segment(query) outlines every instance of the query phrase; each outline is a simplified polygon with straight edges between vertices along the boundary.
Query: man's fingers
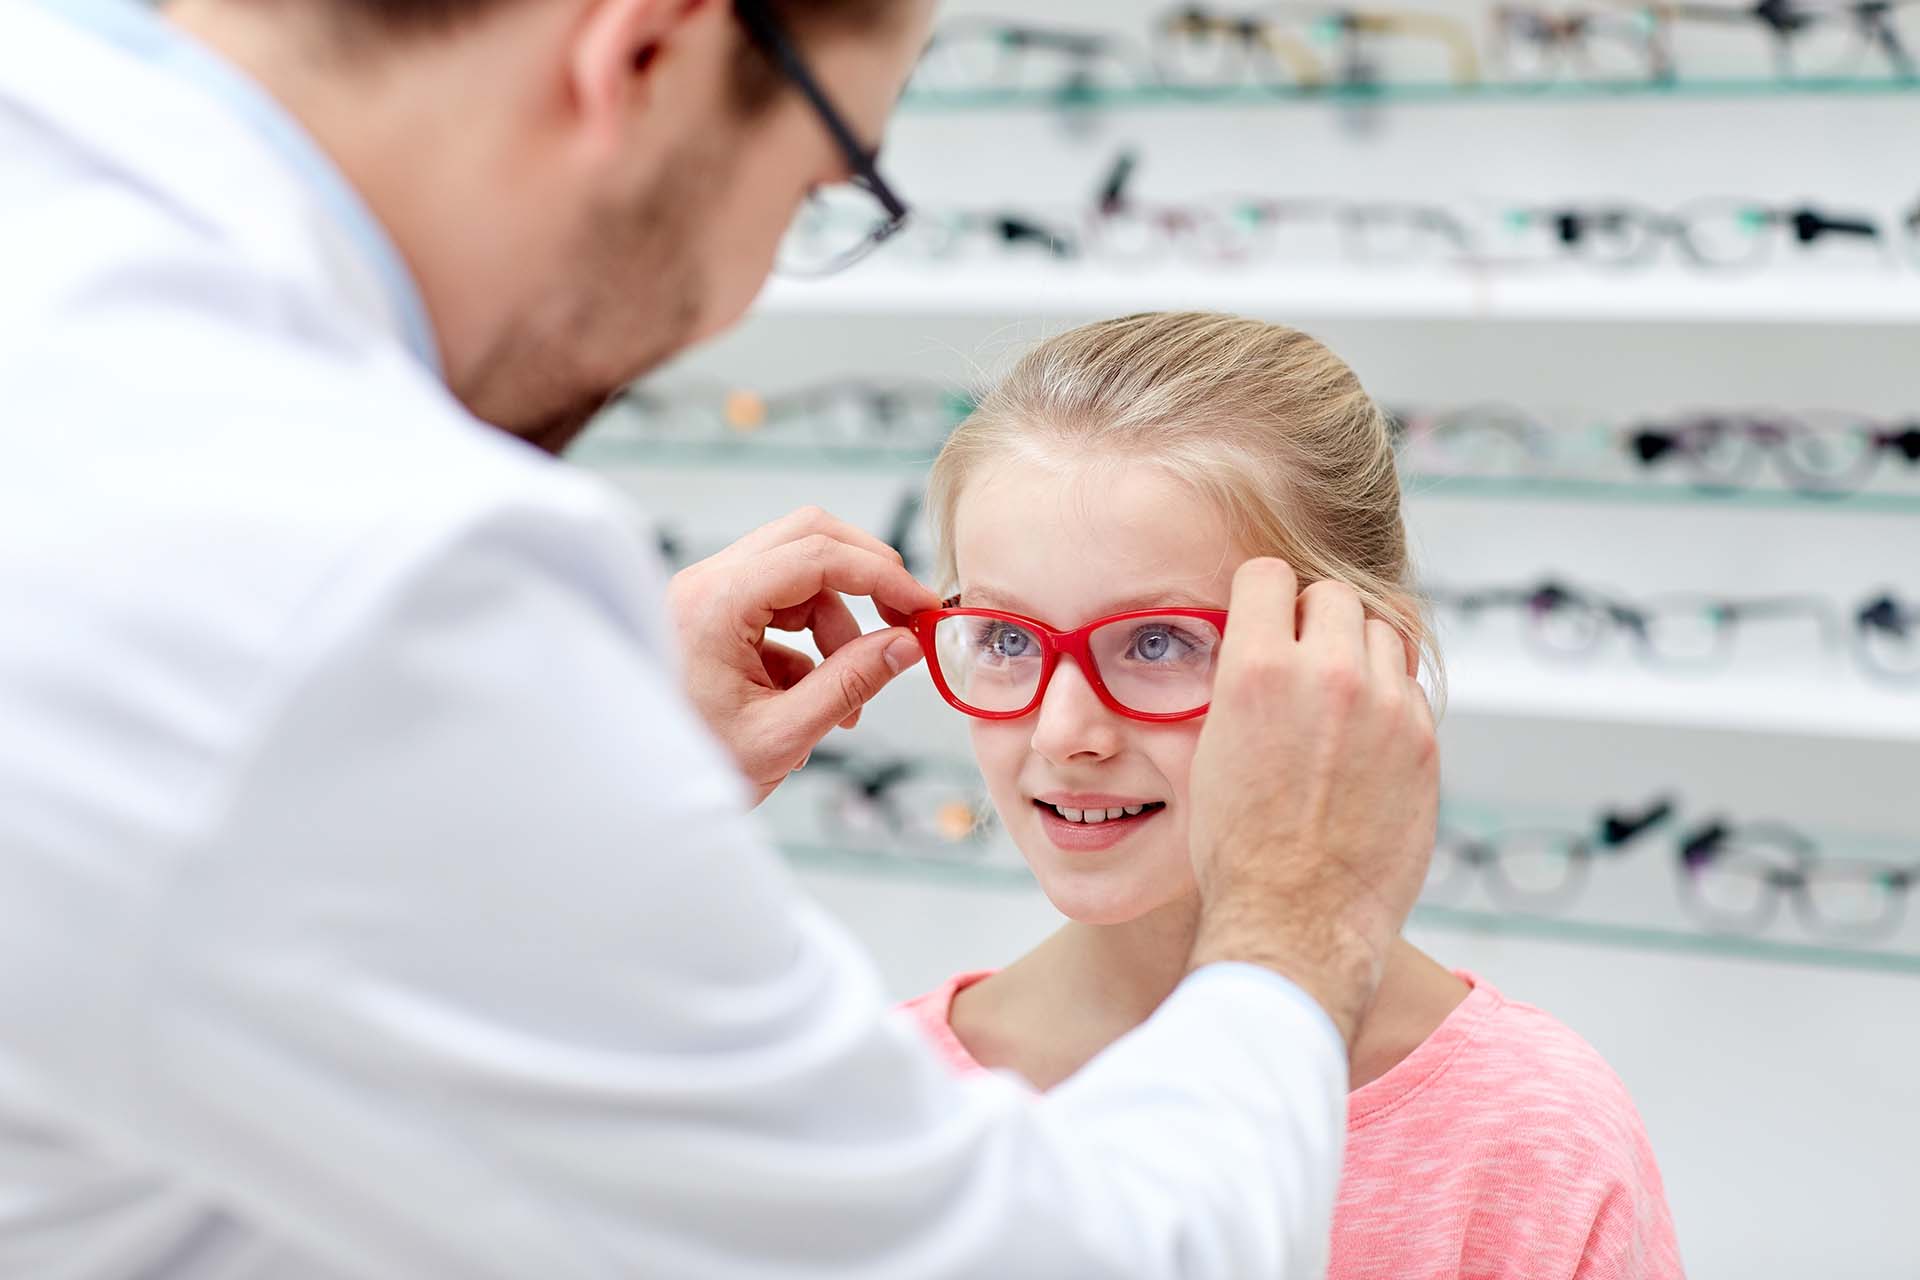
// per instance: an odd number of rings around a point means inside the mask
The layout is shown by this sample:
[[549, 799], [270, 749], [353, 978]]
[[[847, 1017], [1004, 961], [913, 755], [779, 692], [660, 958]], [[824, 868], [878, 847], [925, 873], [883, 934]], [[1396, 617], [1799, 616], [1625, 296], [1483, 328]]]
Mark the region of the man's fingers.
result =
[[1398, 632], [1386, 622], [1377, 618], [1368, 618], [1365, 623], [1365, 639], [1369, 670], [1381, 689], [1391, 689], [1411, 674], [1407, 669], [1407, 647]]
[[1302, 645], [1328, 658], [1338, 658], [1359, 665], [1367, 660], [1366, 616], [1364, 607], [1357, 593], [1344, 583], [1325, 580], [1309, 585], [1299, 596], [1299, 635]]
[[778, 631], [811, 633], [816, 647], [824, 658], [862, 634], [861, 628], [843, 599], [836, 592], [820, 592], [803, 604], [792, 609], [777, 611], [767, 625]]
[[765, 641], [760, 648], [761, 659], [768, 675], [777, 689], [786, 690], [791, 689], [809, 674], [816, 666], [815, 660], [809, 656], [777, 642]]
[[808, 750], [836, 725], [849, 721], [900, 672], [918, 660], [921, 650], [911, 634], [896, 628], [867, 634], [842, 647], [779, 699], [781, 734], [798, 740]]
[[1296, 622], [1297, 580], [1290, 566], [1280, 559], [1256, 558], [1243, 563], [1234, 575], [1229, 602], [1230, 622], [1223, 645], [1222, 662], [1230, 661], [1233, 654], [1274, 654], [1289, 651], [1297, 645]]
[[1431, 741], [1437, 733], [1437, 726], [1434, 709], [1425, 689], [1421, 687], [1417, 681], [1409, 677], [1411, 688], [1410, 704], [1415, 714], [1416, 720], [1427, 737]]
[[939, 601], [932, 591], [913, 578], [898, 560], [818, 534], [774, 548], [757, 557], [743, 575], [741, 590], [746, 594], [734, 600], [738, 623], [757, 628], [771, 625], [775, 613], [801, 605], [823, 592], [870, 597], [880, 606], [904, 614], [937, 607]]
[[760, 554], [813, 535], [824, 535], [904, 564], [899, 552], [878, 537], [838, 518], [815, 505], [799, 509], [760, 527], [733, 543], [715, 558], [738, 559]]

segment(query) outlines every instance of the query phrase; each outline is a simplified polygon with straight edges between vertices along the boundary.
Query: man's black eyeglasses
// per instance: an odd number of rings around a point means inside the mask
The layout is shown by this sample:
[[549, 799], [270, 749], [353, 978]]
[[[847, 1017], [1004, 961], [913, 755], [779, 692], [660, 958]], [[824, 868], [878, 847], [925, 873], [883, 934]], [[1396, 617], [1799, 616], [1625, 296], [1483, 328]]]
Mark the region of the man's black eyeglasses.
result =
[[[843, 155], [849, 169], [858, 211], [850, 210], [845, 202], [817, 192], [801, 215], [801, 226], [783, 251], [780, 269], [784, 275], [823, 276], [857, 263], [901, 229], [910, 211], [877, 171], [877, 152], [862, 144], [804, 62], [797, 47], [764, 0], [733, 0], [733, 10], [753, 43], [765, 54], [786, 80], [802, 93]], [[868, 202], [879, 204], [876, 212]], [[790, 251], [796, 244], [801, 252]]]

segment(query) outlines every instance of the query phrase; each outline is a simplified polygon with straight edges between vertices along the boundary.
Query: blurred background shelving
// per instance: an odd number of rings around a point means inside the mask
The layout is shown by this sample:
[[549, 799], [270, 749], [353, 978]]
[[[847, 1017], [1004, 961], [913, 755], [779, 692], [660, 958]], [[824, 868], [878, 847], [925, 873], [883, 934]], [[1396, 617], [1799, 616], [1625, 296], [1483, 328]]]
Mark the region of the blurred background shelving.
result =
[[[1180, 204], [1232, 193], [1421, 202], [1486, 219], [1515, 204], [1622, 203], [1668, 209], [1715, 197], [1868, 212], [1884, 230], [1882, 251], [1865, 257], [1787, 245], [1757, 269], [1705, 272], [1666, 255], [1643, 267], [1312, 261], [1212, 266], [1177, 260], [1142, 269], [982, 250], [942, 264], [882, 252], [841, 278], [771, 284], [743, 328], [648, 383], [659, 394], [741, 386], [766, 395], [842, 379], [917, 380], [969, 394], [1038, 338], [1085, 320], [1161, 307], [1226, 309], [1302, 326], [1336, 349], [1383, 404], [1565, 406], [1570, 423], [1623, 423], [1704, 405], [1836, 410], [1906, 422], [1920, 416], [1920, 255], [1902, 220], [1920, 204], [1920, 85], [1868, 60], [1851, 76], [1779, 77], [1768, 63], [1675, 48], [1675, 83], [1557, 83], [1459, 85], [1383, 54], [1380, 86], [1303, 88], [1236, 84], [1201, 92], [1153, 85], [910, 91], [881, 153], [887, 178], [924, 209], [1084, 211], [1121, 150], [1138, 154], [1138, 198]], [[1920, 1120], [1920, 903], [1893, 937], [1869, 945], [1815, 939], [1787, 918], [1752, 936], [1703, 929], [1676, 906], [1670, 844], [1566, 915], [1517, 914], [1474, 898], [1422, 905], [1408, 929], [1416, 944], [1563, 1018], [1604, 1052], [1634, 1092], [1660, 1159], [1691, 1275], [1785, 1280], [1920, 1277], [1909, 1213]], [[1920, 684], [1869, 679], [1847, 645], [1747, 633], [1724, 668], [1681, 673], [1650, 668], [1617, 643], [1578, 661], [1550, 661], [1517, 639], [1517, 619], [1465, 627], [1442, 618], [1449, 698], [1441, 736], [1446, 787], [1514, 810], [1587, 813], [1603, 802], [1674, 793], [1688, 812], [1773, 820], [1920, 864]], [[1424, 578], [1456, 587], [1565, 577], [1629, 596], [1817, 594], [1845, 610], [1883, 590], [1920, 600], [1920, 474], [1900, 464], [1848, 496], [1796, 494], [1763, 467], [1750, 488], [1704, 489], [1676, 470], [1642, 474], [1616, 459], [1611, 471], [1489, 475], [1406, 466], [1408, 533]], [[915, 857], [833, 837], [799, 791], [762, 811], [801, 883], [868, 942], [892, 995], [914, 995], [958, 971], [1007, 963], [1058, 923], [1025, 870], [1003, 847]], [[825, 446], [784, 424], [691, 440], [648, 438], [616, 409], [576, 451], [697, 553], [806, 501], [886, 532], [933, 454], [932, 440]], [[887, 690], [845, 747], [968, 760], [967, 729], [916, 672]], [[1140, 38], [1161, 9], [1135, 0], [1052, 0], [1019, 20]], [[1483, 34], [1490, 5], [1438, 0], [1422, 5]], [[949, 20], [1012, 15], [966, 0], [943, 9]]]
[[[1413, 926], [1435, 931], [1522, 939], [1646, 953], [1670, 953], [1786, 965], [1920, 975], [1920, 953], [1871, 947], [1830, 945], [1684, 928], [1659, 928], [1564, 917], [1423, 903], [1414, 909]], [[1005, 861], [903, 856], [896, 852], [786, 841], [781, 851], [798, 867], [857, 876], [1005, 892], [1038, 893], [1029, 872]]]
[[1240, 106], [1327, 105], [1534, 103], [1735, 100], [1920, 94], [1920, 78], [1890, 76], [1783, 78], [1768, 76], [1680, 78], [1672, 81], [1602, 80], [1460, 84], [1448, 81], [1313, 85], [1239, 84], [1215, 87], [1148, 84], [1128, 87], [983, 88], [973, 91], [921, 89], [907, 93], [901, 109], [910, 113], [1038, 111], [1123, 111]]
[[1305, 320], [1328, 318], [1676, 323], [1705, 322], [1742, 326], [1825, 324], [1855, 326], [1920, 324], [1920, 273], [1810, 280], [1793, 274], [1699, 278], [1661, 271], [1601, 273], [1592, 268], [1518, 273], [1408, 266], [1231, 273], [1198, 269], [1153, 268], [1129, 275], [1114, 270], [1046, 264], [998, 265], [989, 263], [935, 264], [915, 273], [874, 268], [827, 281], [774, 281], [760, 300], [763, 313], [818, 317], [858, 314], [942, 314], [994, 316], [1016, 311], [1028, 317], [1067, 317], [1148, 309], [1195, 309], [1286, 314]]

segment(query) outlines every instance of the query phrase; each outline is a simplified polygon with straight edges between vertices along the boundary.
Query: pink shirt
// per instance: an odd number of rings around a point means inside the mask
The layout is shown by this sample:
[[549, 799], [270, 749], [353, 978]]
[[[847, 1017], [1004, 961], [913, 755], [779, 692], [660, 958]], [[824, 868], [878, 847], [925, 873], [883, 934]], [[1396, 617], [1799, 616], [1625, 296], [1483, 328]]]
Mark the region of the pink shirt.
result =
[[[1508, 1001], [1490, 986], [1463, 972], [1472, 990], [1432, 1035], [1386, 1074], [1350, 1093], [1345, 1166], [1333, 1221], [1330, 1280], [1437, 1280], [1454, 1277], [1523, 1280], [1671, 1280], [1684, 1276], [1661, 1179], [1642, 1124], [1623, 1085], [1594, 1049], [1566, 1026], [1532, 1006]], [[952, 1031], [948, 1015], [957, 992], [990, 975], [968, 972], [905, 1005], [949, 1063], [962, 1073], [985, 1071]]]

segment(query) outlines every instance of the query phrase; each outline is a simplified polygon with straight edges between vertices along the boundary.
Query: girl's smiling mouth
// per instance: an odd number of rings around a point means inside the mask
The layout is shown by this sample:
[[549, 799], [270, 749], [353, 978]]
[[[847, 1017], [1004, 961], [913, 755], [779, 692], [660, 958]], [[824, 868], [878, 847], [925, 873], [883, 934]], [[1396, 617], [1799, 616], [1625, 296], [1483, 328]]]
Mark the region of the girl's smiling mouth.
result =
[[1114, 847], [1167, 809], [1162, 801], [1130, 801], [1123, 797], [1095, 796], [1061, 796], [1057, 802], [1035, 798], [1032, 803], [1039, 817], [1041, 827], [1055, 848], [1071, 853], [1094, 852]]

